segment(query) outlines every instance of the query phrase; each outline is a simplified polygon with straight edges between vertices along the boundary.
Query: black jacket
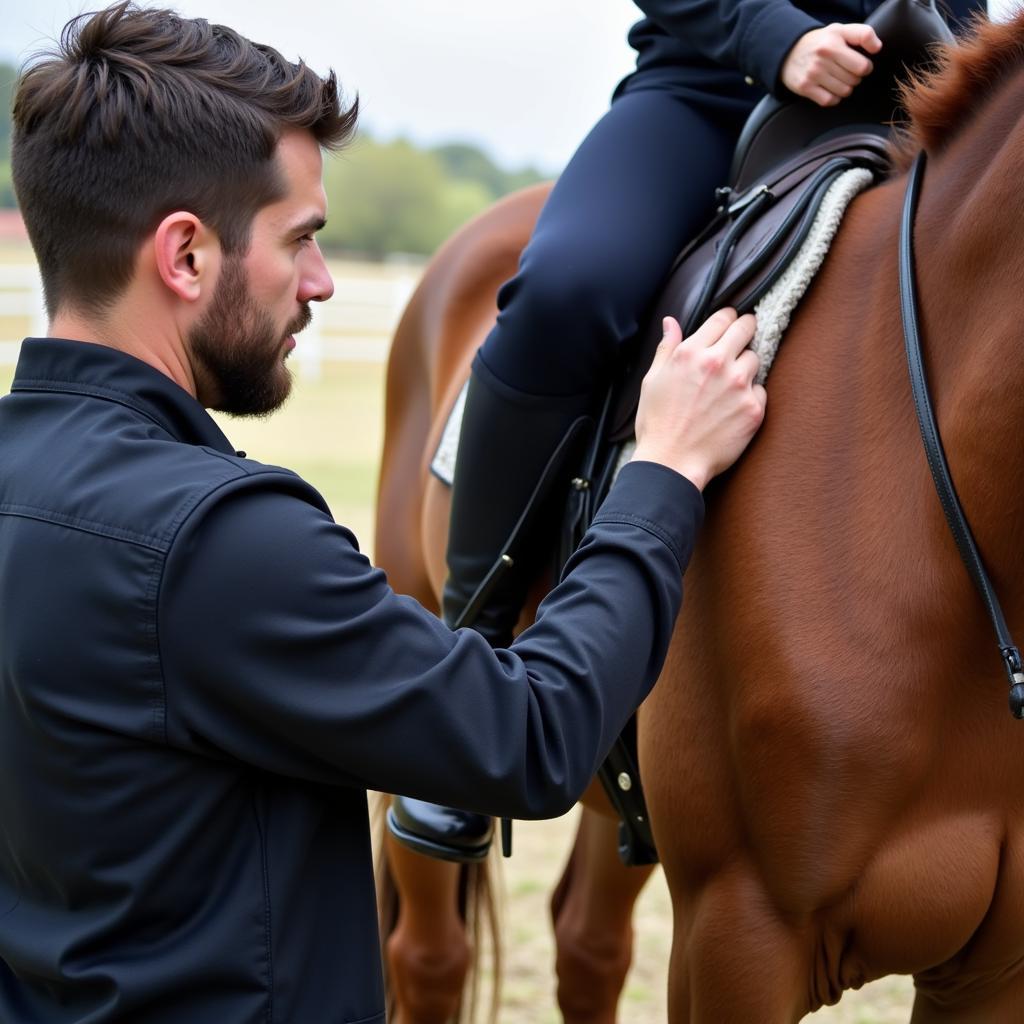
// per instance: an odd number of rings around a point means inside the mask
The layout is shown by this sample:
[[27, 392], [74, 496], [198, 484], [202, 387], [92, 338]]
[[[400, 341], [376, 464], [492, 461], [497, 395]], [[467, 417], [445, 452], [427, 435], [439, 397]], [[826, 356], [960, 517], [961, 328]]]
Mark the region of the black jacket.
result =
[[[630, 30], [629, 42], [637, 51], [637, 71], [645, 78], [673, 80], [695, 88], [723, 88], [722, 70], [731, 71], [738, 86], [746, 75], [758, 89], [775, 93], [784, 89], [779, 80], [784, 59], [797, 40], [807, 32], [833, 22], [863, 22], [879, 4], [877, 0], [683, 0], [635, 0], [646, 16]], [[985, 0], [940, 0], [939, 6], [948, 16], [953, 29], [962, 28], [965, 19], [972, 13], [986, 10]]]
[[384, 1019], [366, 801], [368, 787], [519, 817], [558, 815], [575, 800], [660, 669], [681, 599], [681, 580], [703, 507], [697, 489], [674, 472], [648, 463], [628, 465], [536, 624], [507, 651], [493, 652], [474, 631], [452, 632], [412, 600], [395, 594], [310, 486], [292, 473], [240, 457], [197, 401], [156, 370], [113, 349], [71, 341], [29, 339], [23, 348], [11, 394], [0, 401], [0, 1020], [3, 1024], [131, 1021], [152, 1024], [366, 1024]]

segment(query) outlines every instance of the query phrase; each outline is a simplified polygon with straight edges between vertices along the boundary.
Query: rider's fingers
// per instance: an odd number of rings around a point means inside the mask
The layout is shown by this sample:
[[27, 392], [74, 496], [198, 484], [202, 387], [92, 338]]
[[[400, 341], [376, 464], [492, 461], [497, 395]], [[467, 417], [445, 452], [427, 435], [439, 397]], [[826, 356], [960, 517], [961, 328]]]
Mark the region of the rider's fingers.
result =
[[834, 96], [841, 99], [851, 95], [854, 86], [846, 82], [831, 74], [825, 74], [818, 80], [818, 85]]
[[833, 57], [834, 62], [847, 73], [855, 76], [858, 81], [872, 72], [874, 66], [871, 60], [858, 51], [847, 46], [838, 48]]
[[709, 347], [719, 341], [727, 331], [737, 320], [737, 314], [734, 309], [727, 307], [714, 312], [686, 341], [694, 347]]
[[753, 350], [748, 347], [741, 351], [735, 361], [737, 371], [743, 383], [751, 385], [760, 368], [760, 358]]
[[843, 38], [848, 45], [858, 47], [870, 53], [878, 53], [882, 47], [882, 42], [873, 28], [867, 24], [859, 23], [839, 24], [839, 30]]
[[845, 85], [851, 89], [860, 83], [861, 77], [843, 68], [841, 64], [832, 60], [822, 72], [818, 79], [818, 83], [824, 85], [829, 91], [837, 92], [829, 82], [833, 81], [838, 84]]
[[810, 100], [819, 106], [826, 107], [833, 106], [840, 102], [840, 98], [819, 85], [813, 83], [809, 83], [793, 90], [799, 95]]

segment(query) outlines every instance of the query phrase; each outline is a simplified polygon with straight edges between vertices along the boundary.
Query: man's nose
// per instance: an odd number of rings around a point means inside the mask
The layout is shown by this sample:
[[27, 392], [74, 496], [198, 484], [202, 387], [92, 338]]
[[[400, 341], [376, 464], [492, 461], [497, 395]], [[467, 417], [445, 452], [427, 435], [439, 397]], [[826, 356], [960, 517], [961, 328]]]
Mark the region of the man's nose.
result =
[[300, 278], [298, 298], [299, 302], [320, 301], [326, 301], [334, 294], [334, 283], [318, 245], [314, 242], [307, 261]]

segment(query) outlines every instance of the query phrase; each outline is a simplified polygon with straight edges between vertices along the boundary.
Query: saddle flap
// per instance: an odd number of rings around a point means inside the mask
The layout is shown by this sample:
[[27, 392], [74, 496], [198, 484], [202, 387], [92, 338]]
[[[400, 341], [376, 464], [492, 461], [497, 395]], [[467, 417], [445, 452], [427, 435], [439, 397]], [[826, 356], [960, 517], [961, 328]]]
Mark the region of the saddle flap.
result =
[[862, 130], [828, 138], [777, 166], [768, 176], [742, 193], [724, 192], [726, 204], [701, 235], [684, 249], [671, 270], [665, 292], [687, 333], [694, 331], [713, 309], [729, 303], [742, 312], [750, 311], [780, 270], [784, 268], [820, 204], [821, 197], [835, 175], [852, 167], [867, 167], [880, 176], [889, 171], [888, 139], [868, 125]]
[[713, 310], [730, 304], [742, 314], [750, 311], [784, 271], [805, 238], [827, 190], [839, 174], [853, 167], [866, 167], [880, 177], [889, 169], [887, 140], [866, 125], [864, 131], [827, 139], [778, 166], [767, 179], [737, 196], [730, 195], [730, 203], [680, 255], [654, 305], [647, 328], [631, 351], [633, 359], [626, 372], [611, 420], [610, 440], [617, 443], [630, 437], [643, 377], [661, 337], [661, 317], [674, 315], [689, 335]]

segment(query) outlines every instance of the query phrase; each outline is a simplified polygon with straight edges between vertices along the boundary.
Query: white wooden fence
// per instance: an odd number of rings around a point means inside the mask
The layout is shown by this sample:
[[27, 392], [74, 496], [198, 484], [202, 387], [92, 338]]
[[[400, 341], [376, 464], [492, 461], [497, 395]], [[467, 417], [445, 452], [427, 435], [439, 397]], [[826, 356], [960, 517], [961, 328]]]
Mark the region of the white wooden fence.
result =
[[[324, 363], [332, 361], [384, 361], [394, 329], [421, 273], [421, 266], [411, 265], [332, 263], [331, 268], [335, 283], [335, 295], [325, 303], [313, 303], [313, 322], [298, 337], [294, 358], [301, 376], [314, 379], [319, 377]], [[10, 364], [16, 361], [21, 338], [27, 335], [46, 335], [47, 324], [38, 272], [33, 264], [0, 264], [0, 364]]]
[[[23, 324], [23, 335], [45, 335], [47, 328], [47, 320], [43, 302], [42, 290], [37, 268], [32, 264], [0, 265], [0, 316], [5, 324], [20, 320]], [[0, 336], [0, 364], [10, 364], [15, 363], [21, 338]]]

